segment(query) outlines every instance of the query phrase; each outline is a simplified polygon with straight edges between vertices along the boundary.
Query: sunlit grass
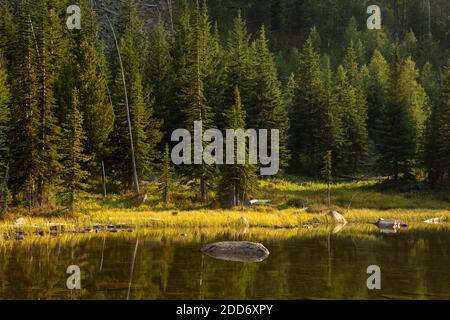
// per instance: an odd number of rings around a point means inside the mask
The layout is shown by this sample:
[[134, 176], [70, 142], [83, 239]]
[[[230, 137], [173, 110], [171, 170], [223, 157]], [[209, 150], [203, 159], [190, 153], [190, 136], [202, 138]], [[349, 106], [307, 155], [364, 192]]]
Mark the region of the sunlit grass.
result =
[[[264, 179], [260, 181], [260, 188], [255, 198], [272, 200], [266, 206], [241, 207], [228, 210], [208, 208], [208, 205], [202, 205], [190, 200], [193, 193], [192, 189], [181, 184], [177, 185], [171, 205], [167, 208], [161, 203], [155, 185], [146, 185], [147, 200], [143, 205], [140, 197], [131, 195], [111, 195], [104, 199], [100, 195], [85, 194], [78, 204], [79, 210], [74, 216], [66, 213], [58, 215], [35, 214], [24, 209], [13, 209], [0, 224], [0, 233], [12, 234], [19, 229], [31, 234], [38, 230], [50, 233], [51, 224], [64, 224], [64, 231], [80, 232], [84, 229], [92, 229], [94, 224], [126, 224], [133, 228], [239, 228], [245, 225], [242, 218], [245, 217], [250, 227], [277, 228], [296, 228], [314, 224], [329, 224], [333, 222], [327, 216], [327, 187], [324, 183], [289, 177], [284, 179]], [[450, 221], [450, 206], [448, 202], [430, 193], [398, 193], [377, 191], [375, 181], [355, 182], [332, 184], [331, 197], [332, 208], [343, 214], [350, 223], [363, 223], [374, 222], [380, 218], [391, 219], [399, 219], [407, 223], [418, 222], [437, 217], [445, 217]], [[15, 220], [20, 217], [24, 218], [20, 225], [15, 225]]]

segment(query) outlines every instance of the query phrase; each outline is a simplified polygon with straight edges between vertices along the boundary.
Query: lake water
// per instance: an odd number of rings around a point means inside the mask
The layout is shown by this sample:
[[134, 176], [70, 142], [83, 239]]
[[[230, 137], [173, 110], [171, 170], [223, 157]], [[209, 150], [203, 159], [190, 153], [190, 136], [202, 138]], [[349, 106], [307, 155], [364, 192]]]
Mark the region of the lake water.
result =
[[[248, 230], [145, 230], [112, 234], [103, 233], [84, 235], [64, 235], [57, 237], [34, 237], [19, 241], [0, 241], [0, 299], [274, 299], [450, 299], [450, 228], [448, 224], [436, 226], [412, 226], [393, 234], [381, 234], [375, 226], [347, 226], [335, 235], [325, 228], [289, 230], [252, 229]], [[261, 262], [247, 263], [218, 260], [202, 254], [199, 250], [203, 244], [224, 240], [247, 240], [263, 243], [270, 251], [268, 258]], [[67, 277], [66, 270], [69, 265], [79, 265], [81, 273], [81, 290], [68, 290], [66, 285]], [[366, 285], [368, 265], [378, 265], [381, 270], [381, 290], [368, 290]]]

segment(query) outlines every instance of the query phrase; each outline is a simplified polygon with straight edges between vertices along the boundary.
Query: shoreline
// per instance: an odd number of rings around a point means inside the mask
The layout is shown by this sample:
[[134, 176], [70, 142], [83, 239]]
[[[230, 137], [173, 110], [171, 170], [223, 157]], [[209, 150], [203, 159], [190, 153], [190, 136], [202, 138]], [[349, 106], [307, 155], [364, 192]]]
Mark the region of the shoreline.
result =
[[[217, 229], [221, 230], [232, 229], [236, 230], [249, 229], [286, 230], [314, 229], [339, 225], [323, 212], [308, 213], [305, 209], [295, 209], [275, 210], [269, 207], [261, 207], [257, 210], [208, 210], [182, 211], [139, 211], [128, 209], [101, 210], [85, 214], [80, 213], [73, 217], [19, 217], [12, 215], [0, 223], [0, 240], [22, 240], [29, 236], [36, 235], [87, 234], [101, 232], [111, 233], [128, 232], [144, 229], [172, 229], [176, 230]], [[342, 213], [348, 221], [347, 225], [369, 225], [380, 218], [387, 219], [396, 219], [408, 224], [419, 224], [428, 225], [424, 220], [436, 218], [445, 218], [439, 225], [447, 225], [450, 220], [450, 210], [409, 209], [384, 210], [354, 209]]]

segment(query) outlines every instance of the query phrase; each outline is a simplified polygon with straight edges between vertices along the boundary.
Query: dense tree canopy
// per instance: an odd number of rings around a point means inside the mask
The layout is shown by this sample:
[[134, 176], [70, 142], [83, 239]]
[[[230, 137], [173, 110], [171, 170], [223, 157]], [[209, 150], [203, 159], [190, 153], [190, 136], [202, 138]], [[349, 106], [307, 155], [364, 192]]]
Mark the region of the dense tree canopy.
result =
[[[68, 195], [72, 207], [81, 189], [95, 190], [101, 179], [101, 163], [105, 164], [112, 185], [123, 191], [135, 184], [142, 185], [155, 179], [157, 171], [162, 171], [162, 190], [164, 201], [168, 201], [172, 171], [195, 185], [196, 199], [204, 201], [215, 191], [230, 198], [233, 205], [241, 204], [251, 191], [254, 167], [194, 164], [172, 168], [169, 162], [172, 132], [179, 127], [193, 133], [194, 121], [202, 121], [203, 129], [247, 128], [280, 130], [280, 160], [283, 171], [321, 178], [324, 171], [333, 175], [380, 175], [397, 182], [427, 178], [435, 186], [449, 185], [450, 177], [450, 137], [448, 50], [448, 2], [443, 0], [434, 1], [429, 7], [423, 0], [377, 1], [382, 10], [382, 30], [366, 30], [368, 1], [321, 1], [305, 0], [219, 1], [181, 0], [176, 3], [172, 21], [162, 13], [148, 23], [144, 23], [135, 0], [125, 0], [117, 17], [109, 24], [109, 13], [87, 0], [81, 1], [82, 25], [80, 31], [66, 28], [66, 0], [0, 0], [0, 186], [11, 189], [15, 203], [35, 207], [52, 205]], [[117, 48], [107, 37], [115, 33]]]

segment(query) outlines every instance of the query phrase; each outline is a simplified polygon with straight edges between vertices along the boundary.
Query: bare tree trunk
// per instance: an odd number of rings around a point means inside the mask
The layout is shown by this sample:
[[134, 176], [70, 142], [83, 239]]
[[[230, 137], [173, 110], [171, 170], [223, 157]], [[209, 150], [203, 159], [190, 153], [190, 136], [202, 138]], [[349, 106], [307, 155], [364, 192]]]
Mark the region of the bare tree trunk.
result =
[[114, 28], [107, 14], [106, 17], [112, 31], [115, 42], [116, 48], [118, 54], [119, 62], [121, 70], [123, 86], [125, 102], [127, 119], [128, 128], [130, 141], [131, 157], [132, 160], [133, 178], [135, 193], [140, 193], [139, 181], [137, 172], [135, 156], [133, 137], [132, 132], [132, 128], [130, 116], [130, 111], [129, 107], [127, 90], [126, 85], [125, 75], [122, 61], [119, 47], [118, 42]]
[[132, 280], [134, 269], [135, 261], [138, 247], [139, 243], [139, 238], [136, 239], [136, 244], [134, 250], [132, 259], [132, 263], [130, 269], [130, 274], [128, 290], [127, 295], [127, 300], [129, 300], [131, 289]]
[[207, 193], [206, 180], [204, 176], [203, 174], [200, 180], [200, 187], [201, 201], [206, 202], [208, 200]]
[[103, 191], [105, 199], [107, 197], [106, 180], [105, 168], [104, 161], [102, 161], [102, 175]]

